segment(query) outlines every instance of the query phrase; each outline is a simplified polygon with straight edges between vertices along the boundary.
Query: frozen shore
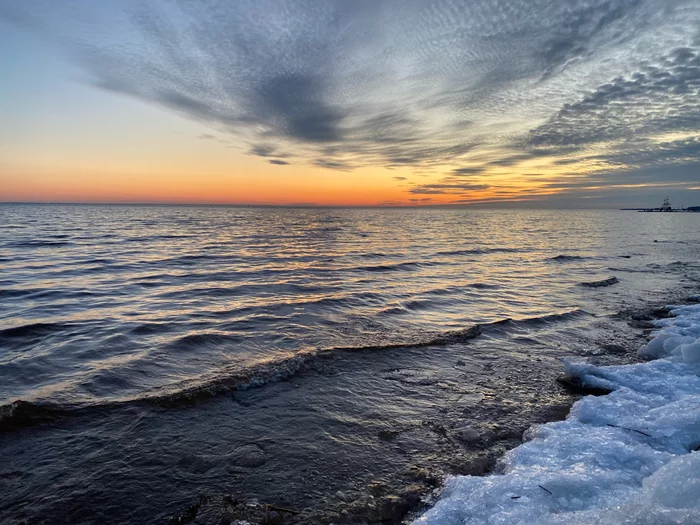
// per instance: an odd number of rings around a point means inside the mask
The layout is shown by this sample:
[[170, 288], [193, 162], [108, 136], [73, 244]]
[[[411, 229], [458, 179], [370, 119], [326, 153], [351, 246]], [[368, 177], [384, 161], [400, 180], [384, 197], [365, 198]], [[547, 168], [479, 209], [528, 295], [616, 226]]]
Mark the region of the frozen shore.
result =
[[508, 452], [501, 461], [500, 473], [484, 477], [456, 476], [449, 478], [438, 503], [413, 523], [435, 525], [487, 525], [622, 524], [637, 525], [700, 524], [700, 347], [700, 304], [669, 307], [671, 317], [655, 321], [656, 328], [650, 341], [639, 350], [640, 356], [655, 360], [636, 364], [604, 367], [565, 361], [566, 373], [588, 386], [612, 390], [610, 394], [602, 396], [586, 396], [575, 404], [566, 420], [534, 427], [526, 433], [526, 443]]

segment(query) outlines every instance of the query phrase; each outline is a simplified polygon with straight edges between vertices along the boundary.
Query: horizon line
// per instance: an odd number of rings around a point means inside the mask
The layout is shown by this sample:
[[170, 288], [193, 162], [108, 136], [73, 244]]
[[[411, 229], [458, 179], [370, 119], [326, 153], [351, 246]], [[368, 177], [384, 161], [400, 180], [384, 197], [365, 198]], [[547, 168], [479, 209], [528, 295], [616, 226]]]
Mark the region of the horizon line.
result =
[[[514, 205], [503, 201], [489, 202], [459, 203], [455, 204], [447, 203], [441, 204], [437, 203], [427, 204], [357, 204], [342, 205], [309, 203], [271, 204], [229, 203], [181, 202], [98, 201], [0, 201], [0, 205], [49, 205], [82, 206], [152, 206], [175, 207], [236, 207], [259, 208], [299, 208], [303, 209], [324, 208], [340, 209], [347, 208], [373, 208], [380, 209], [403, 208], [458, 208], [483, 207], [523, 209], [522, 202], [535, 202], [518, 200], [513, 202]], [[588, 210], [624, 210], [641, 209], [626, 207], [627, 208], [611, 207], [589, 208], [565, 206], [534, 206], [528, 209]], [[519, 202], [521, 206], [517, 206]]]

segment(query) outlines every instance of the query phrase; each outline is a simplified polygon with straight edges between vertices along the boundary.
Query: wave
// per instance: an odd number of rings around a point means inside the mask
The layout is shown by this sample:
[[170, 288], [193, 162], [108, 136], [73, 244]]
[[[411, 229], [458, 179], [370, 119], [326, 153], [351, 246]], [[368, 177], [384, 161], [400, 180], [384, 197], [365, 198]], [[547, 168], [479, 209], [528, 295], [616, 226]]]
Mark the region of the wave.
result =
[[494, 253], [521, 253], [527, 251], [520, 248], [477, 248], [475, 249], [467, 249], [443, 251], [434, 252], [434, 255], [443, 256], [479, 255]]
[[19, 248], [25, 248], [48, 247], [65, 246], [72, 245], [72, 242], [64, 241], [38, 240], [28, 240], [26, 241], [21, 241], [11, 242], [5, 245], [6, 247]]
[[183, 350], [195, 350], [203, 346], [229, 344], [239, 344], [243, 339], [242, 337], [230, 334], [216, 333], [199, 333], [195, 334], [188, 334], [174, 341], [168, 345], [170, 349]]
[[39, 404], [21, 400], [17, 400], [8, 404], [0, 406], [0, 432], [4, 432], [16, 430], [25, 427], [47, 422], [55, 419], [70, 412], [61, 407], [47, 403]]
[[[195, 380], [164, 388], [159, 391], [133, 398], [95, 403], [57, 405], [50, 402], [17, 400], [5, 405], [0, 406], [0, 432], [10, 431], [67, 417], [83, 415], [128, 406], [155, 406], [168, 408], [190, 404], [233, 391], [259, 387], [287, 379], [297, 374], [309, 363], [321, 356], [328, 356], [342, 352], [367, 352], [407, 348], [405, 349], [461, 344], [481, 335], [480, 325], [474, 325], [461, 330], [448, 331], [436, 334], [429, 334], [412, 341], [382, 342], [376, 344], [318, 349], [308, 349], [291, 356], [263, 361], [244, 368], [226, 370], [213, 377]], [[208, 341], [211, 334], [203, 334], [199, 336], [186, 336], [177, 343], [190, 345]]]
[[27, 296], [43, 290], [41, 289], [0, 289], [0, 298], [11, 298]]
[[436, 264], [432, 262], [404, 262], [400, 263], [383, 265], [363, 266], [345, 268], [342, 270], [360, 271], [379, 272], [402, 271], [412, 271], [420, 268], [424, 266], [432, 266]]
[[504, 329], [522, 327], [532, 327], [543, 326], [555, 323], [573, 321], [594, 315], [582, 309], [574, 309], [569, 311], [547, 314], [526, 318], [516, 319], [508, 318], [480, 325], [484, 331], [503, 331]]
[[500, 284], [491, 283], [475, 282], [476, 283], [471, 283], [464, 286], [468, 288], [483, 289], [496, 289], [501, 288]]
[[605, 287], [613, 285], [619, 282], [618, 278], [614, 276], [609, 278], [596, 281], [584, 282], [580, 283], [581, 286], [592, 288]]
[[[185, 382], [134, 398], [96, 403], [58, 405], [50, 402], [18, 400], [0, 407], [0, 431], [9, 431], [72, 416], [77, 416], [127, 406], [156, 406], [166, 408], [187, 405], [233, 391], [260, 387], [290, 378], [301, 371], [319, 357], [326, 358], [342, 352], [372, 352], [403, 349], [414, 349], [464, 344], [486, 332], [501, 331], [519, 327], [543, 326], [553, 323], [575, 320], [592, 314], [581, 309], [521, 319], [505, 319], [485, 324], [477, 324], [461, 329], [435, 333], [427, 332], [410, 340], [382, 341], [375, 343], [304, 350], [294, 355], [264, 361], [242, 368], [224, 370], [212, 377]], [[185, 336], [172, 343], [180, 348], [193, 348], [205, 344], [229, 341], [228, 336], [204, 333]], [[51, 325], [36, 324], [18, 328], [32, 332], [52, 329]]]
[[576, 255], [558, 255], [547, 259], [547, 260], [555, 262], [569, 262], [580, 261], [590, 259], [593, 257], [580, 256]]
[[0, 339], [8, 339], [34, 337], [53, 332], [65, 330], [73, 325], [67, 323], [34, 323], [0, 330]]

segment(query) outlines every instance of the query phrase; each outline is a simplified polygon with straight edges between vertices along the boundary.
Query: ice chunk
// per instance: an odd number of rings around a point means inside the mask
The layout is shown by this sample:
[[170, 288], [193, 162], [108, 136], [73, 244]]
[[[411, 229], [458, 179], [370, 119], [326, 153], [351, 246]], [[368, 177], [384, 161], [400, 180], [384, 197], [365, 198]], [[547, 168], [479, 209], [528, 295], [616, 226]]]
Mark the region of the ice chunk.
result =
[[566, 420], [534, 427], [526, 433], [528, 441], [505, 455], [503, 474], [482, 477], [460, 476], [449, 478], [439, 502], [414, 523], [434, 525], [578, 525], [583, 523], [602, 525], [700, 525], [700, 452], [695, 451], [700, 445], [700, 305], [668, 307], [673, 317], [658, 321], [654, 338], [640, 350], [641, 354], [658, 360], [633, 365], [602, 367], [582, 363], [564, 362], [566, 373], [588, 385], [614, 390], [606, 396], [586, 396], [575, 404]]

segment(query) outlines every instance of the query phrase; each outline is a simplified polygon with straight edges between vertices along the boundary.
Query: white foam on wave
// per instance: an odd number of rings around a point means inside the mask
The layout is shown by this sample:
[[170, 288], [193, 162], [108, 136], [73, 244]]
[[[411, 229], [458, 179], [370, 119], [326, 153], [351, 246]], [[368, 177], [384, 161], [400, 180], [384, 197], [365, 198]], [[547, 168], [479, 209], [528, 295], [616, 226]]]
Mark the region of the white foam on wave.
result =
[[527, 442], [505, 454], [502, 473], [483, 477], [459, 476], [449, 478], [439, 502], [413, 524], [446, 525], [618, 525], [700, 525], [700, 451], [694, 450], [700, 447], [700, 305], [670, 307], [673, 317], [658, 321], [652, 340], [640, 349], [640, 354], [657, 360], [639, 364], [603, 367], [566, 361], [567, 373], [581, 379], [585, 384], [613, 389], [612, 393], [601, 397], [587, 396], [574, 404], [567, 420], [533, 427], [526, 434]]

